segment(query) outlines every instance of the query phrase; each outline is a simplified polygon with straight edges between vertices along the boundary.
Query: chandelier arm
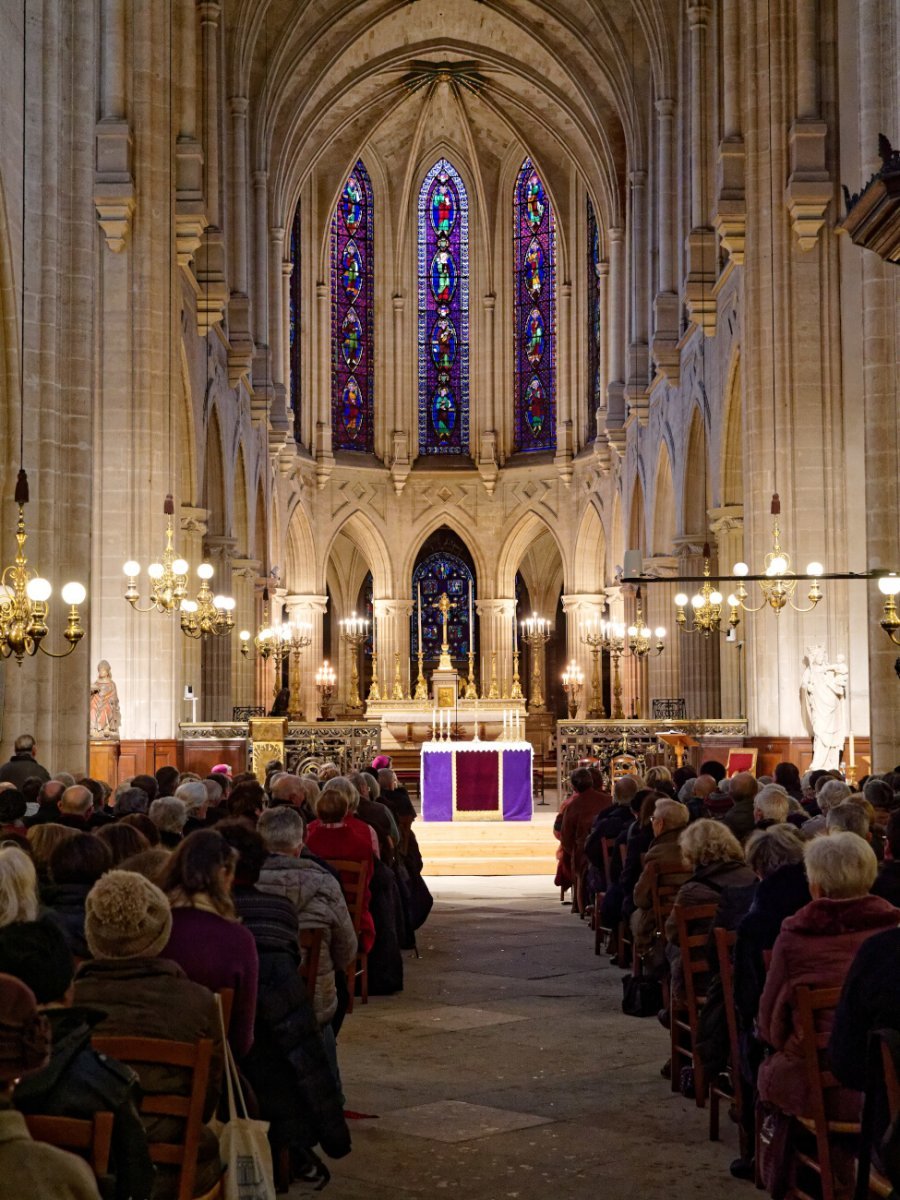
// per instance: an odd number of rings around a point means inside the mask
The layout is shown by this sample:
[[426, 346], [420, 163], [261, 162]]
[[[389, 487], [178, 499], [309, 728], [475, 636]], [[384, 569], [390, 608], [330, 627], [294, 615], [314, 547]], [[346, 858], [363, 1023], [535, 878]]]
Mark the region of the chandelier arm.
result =
[[56, 659], [64, 658], [71, 654], [76, 648], [81, 639], [80, 638], [76, 641], [70, 643], [68, 649], [62, 652], [54, 652], [48, 649], [42, 641], [38, 644], [37, 649], [42, 653], [49, 657]]
[[787, 603], [796, 613], [807, 613], [812, 611], [818, 605], [818, 599], [812, 603], [805, 607], [801, 607], [793, 603], [793, 600], [789, 597]]
[[769, 603], [768, 599], [764, 598], [761, 604], [755, 607], [749, 605], [743, 600], [739, 603], [738, 607], [743, 611], [750, 613], [756, 613], [762, 611]]

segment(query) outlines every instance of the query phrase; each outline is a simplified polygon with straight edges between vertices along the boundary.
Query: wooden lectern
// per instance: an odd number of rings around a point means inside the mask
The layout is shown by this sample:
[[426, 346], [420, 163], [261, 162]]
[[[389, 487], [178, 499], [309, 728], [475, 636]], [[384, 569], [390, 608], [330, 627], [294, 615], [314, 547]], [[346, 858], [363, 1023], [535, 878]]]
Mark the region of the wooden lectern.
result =
[[683, 764], [685, 751], [699, 746], [699, 741], [687, 734], [679, 732], [657, 734], [658, 740], [672, 748], [676, 758], [676, 765], [679, 769]]
[[288, 722], [287, 718], [277, 718], [265, 717], [249, 719], [249, 728], [252, 747], [251, 769], [261, 784], [265, 783], [267, 763], [273, 760], [284, 760], [284, 749]]

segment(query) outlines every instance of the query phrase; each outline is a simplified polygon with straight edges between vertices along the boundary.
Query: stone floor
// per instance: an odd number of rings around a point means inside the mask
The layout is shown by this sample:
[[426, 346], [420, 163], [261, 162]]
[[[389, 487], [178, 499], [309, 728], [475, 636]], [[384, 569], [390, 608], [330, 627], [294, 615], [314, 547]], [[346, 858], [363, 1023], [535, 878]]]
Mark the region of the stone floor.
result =
[[672, 1093], [658, 1071], [667, 1055], [667, 1033], [654, 1021], [622, 1017], [620, 972], [594, 956], [589, 929], [570, 914], [544, 879], [504, 877], [435, 879], [436, 908], [420, 936], [421, 960], [407, 960], [405, 993], [357, 1007], [340, 1036], [340, 1055], [348, 1107], [379, 1118], [352, 1122], [353, 1154], [331, 1166], [333, 1179], [325, 1194], [340, 1200], [390, 1200], [446, 1194], [470, 1200], [595, 1200], [624, 1200], [753, 1197], [752, 1185], [732, 1181], [726, 1167], [737, 1151], [734, 1129], [726, 1119], [723, 1143], [708, 1143], [705, 1112]]

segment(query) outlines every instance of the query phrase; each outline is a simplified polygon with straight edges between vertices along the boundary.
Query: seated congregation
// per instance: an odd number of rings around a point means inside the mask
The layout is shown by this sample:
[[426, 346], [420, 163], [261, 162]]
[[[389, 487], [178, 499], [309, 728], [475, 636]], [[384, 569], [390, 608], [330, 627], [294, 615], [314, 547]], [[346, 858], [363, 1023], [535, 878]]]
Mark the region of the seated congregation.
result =
[[801, 775], [792, 763], [780, 763], [771, 778], [741, 772], [728, 779], [722, 764], [707, 761], [700, 769], [651, 767], [644, 778], [623, 775], [608, 794], [596, 766], [576, 768], [554, 828], [558, 842], [556, 883], [593, 930], [595, 954], [609, 953], [612, 965], [624, 968], [622, 1009], [631, 1016], [657, 1018], [669, 1032], [670, 1054], [660, 1070], [673, 1090], [709, 1109], [709, 1139], [718, 1141], [723, 1104], [737, 1127], [738, 1154], [730, 1173], [766, 1188], [771, 1196], [842, 1200], [895, 1195], [900, 1182], [900, 770], [862, 779], [856, 790], [834, 771]]
[[206, 779], [168, 767], [111, 789], [95, 780], [50, 774], [31, 759], [0, 785], [0, 1195], [113, 1200], [187, 1200], [222, 1196], [226, 1141], [218, 1136], [231, 1114], [229, 1078], [238, 1085], [251, 1117], [266, 1122], [277, 1191], [286, 1192], [294, 1180], [320, 1191], [331, 1177], [324, 1159], [348, 1155], [351, 1141], [339, 1067], [339, 1034], [356, 998], [396, 993], [403, 988], [403, 957], [432, 906], [414, 831], [415, 809], [384, 755], [369, 770], [344, 776], [332, 762], [301, 778], [271, 763], [265, 784], [220, 765]]

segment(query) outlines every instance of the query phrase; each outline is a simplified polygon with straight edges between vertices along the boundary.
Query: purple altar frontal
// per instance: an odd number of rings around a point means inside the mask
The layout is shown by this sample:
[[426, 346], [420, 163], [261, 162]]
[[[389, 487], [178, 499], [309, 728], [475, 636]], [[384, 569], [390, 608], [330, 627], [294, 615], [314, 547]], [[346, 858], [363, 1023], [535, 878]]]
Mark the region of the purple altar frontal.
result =
[[422, 818], [429, 822], [472, 821], [531, 821], [533, 812], [532, 781], [533, 748], [528, 742], [435, 742], [423, 744], [421, 758]]

